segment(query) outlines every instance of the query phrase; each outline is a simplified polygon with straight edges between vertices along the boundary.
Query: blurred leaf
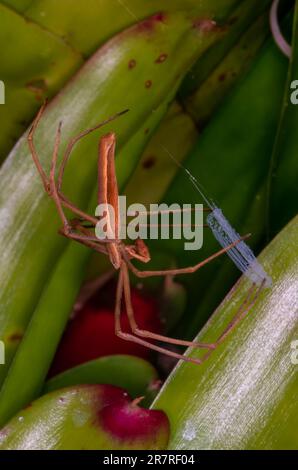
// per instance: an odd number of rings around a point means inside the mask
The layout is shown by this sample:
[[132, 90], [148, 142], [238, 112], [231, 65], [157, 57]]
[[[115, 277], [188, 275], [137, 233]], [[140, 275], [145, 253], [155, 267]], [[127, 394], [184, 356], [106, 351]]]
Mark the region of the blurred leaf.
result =
[[203, 81], [195, 91], [184, 99], [183, 103], [186, 109], [201, 129], [206, 125], [214, 111], [218, 108], [223, 99], [238, 81], [245, 76], [251, 67], [269, 32], [268, 15], [268, 10], [257, 19], [238, 40], [237, 44], [230, 50], [222, 61], [214, 68], [205, 81]]
[[[258, 0], [252, 0], [248, 1], [243, 1], [236, 5], [229, 18], [229, 28], [226, 28], [225, 34], [221, 41], [203, 54], [185, 77], [179, 90], [179, 98], [183, 101], [196, 92], [201, 87], [211, 74], [215, 74], [216, 69], [221, 62], [225, 62], [226, 55], [231, 55], [234, 48], [237, 52], [237, 56], [234, 59], [233, 67], [235, 71], [242, 68], [243, 64], [237, 61], [241, 52], [244, 40], [242, 36], [246, 36], [247, 31], [257, 20], [261, 16], [267, 16], [267, 24], [268, 22], [269, 7], [272, 0], [266, 0], [261, 2]], [[254, 47], [254, 42], [259, 38], [253, 37], [252, 44], [248, 42], [247, 46], [248, 50]], [[262, 36], [268, 32], [267, 26], [262, 32]], [[227, 79], [232, 78], [227, 75]], [[250, 55], [253, 59], [254, 54]]]
[[271, 170], [268, 177], [268, 207], [269, 211], [268, 216], [268, 235], [271, 236], [278, 232], [297, 212], [298, 208], [298, 163], [297, 154], [298, 150], [297, 141], [298, 107], [291, 102], [291, 95], [294, 90], [291, 86], [292, 82], [298, 79], [298, 6], [296, 1], [293, 30], [292, 53], [287, 80], [285, 83], [285, 93], [282, 112], [273, 152], [271, 162]]
[[[29, 6], [33, 3], [32, 0], [1, 0], [0, 4], [1, 3], [19, 12], [20, 13], [24, 12]], [[36, 2], [36, 0], [35, 0], [35, 4]]]
[[165, 145], [178, 161], [183, 161], [192, 148], [198, 137], [198, 132], [193, 121], [177, 102], [174, 102], [155, 133], [149, 142], [144, 151], [133, 174], [125, 188], [125, 194], [127, 198], [127, 205], [136, 202], [146, 205], [159, 202], [173, 179], [178, 169], [164, 150]]
[[[292, 342], [298, 339], [297, 277], [298, 263], [298, 216], [269, 244], [260, 257], [260, 261], [273, 279], [273, 287], [262, 291], [246, 317], [202, 366], [181, 362], [168, 379], [154, 403], [154, 407], [165, 410], [170, 419], [172, 432], [169, 448], [177, 449], [297, 449], [298, 443], [297, 425], [298, 407], [297, 395], [298, 391], [298, 382], [297, 365], [293, 363], [294, 351]], [[214, 341], [235, 315], [245, 299], [249, 288], [249, 280], [243, 278], [219, 307], [197, 338], [198, 341]], [[200, 357], [200, 352], [192, 350], [191, 357]]]
[[[244, 229], [253, 234], [248, 243], [254, 248], [258, 248], [265, 235], [265, 193], [263, 189], [268, 173], [271, 152], [278, 123], [287, 68], [287, 61], [280, 53], [271, 39], [263, 48], [245, 79], [239, 83], [233, 92], [226, 100], [198, 140], [197, 145], [183, 163], [198, 180], [208, 197], [216, 202], [240, 234]], [[190, 276], [184, 276], [183, 281], [188, 288], [189, 294], [188, 306], [183, 329], [179, 328], [179, 334], [192, 337], [218, 304], [239, 274], [228, 257], [221, 257]], [[178, 266], [191, 265], [218, 250], [219, 246], [207, 229], [204, 232], [204, 245], [200, 251], [185, 251], [183, 242], [175, 240], [159, 241], [159, 248], [176, 255]], [[202, 198], [192, 185], [186, 174], [182, 170], [173, 181], [164, 199], [166, 203], [189, 203], [193, 204], [202, 202]]]

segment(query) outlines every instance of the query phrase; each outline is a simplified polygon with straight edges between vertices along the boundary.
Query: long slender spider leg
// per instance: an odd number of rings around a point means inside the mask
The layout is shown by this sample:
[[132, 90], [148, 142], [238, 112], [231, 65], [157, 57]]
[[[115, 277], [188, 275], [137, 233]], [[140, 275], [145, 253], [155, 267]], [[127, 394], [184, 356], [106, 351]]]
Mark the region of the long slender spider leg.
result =
[[40, 162], [37, 151], [34, 144], [34, 137], [36, 129], [40, 121], [45, 109], [47, 103], [45, 102], [40, 109], [29, 131], [27, 139], [28, 143], [33, 159], [33, 160], [42, 180], [42, 182], [46, 192], [49, 192], [49, 180]]
[[[76, 240], [82, 243], [86, 241], [85, 245], [90, 247], [97, 250], [95, 251], [105, 252], [105, 250], [99, 249], [97, 244], [92, 238], [90, 241], [90, 235], [85, 235], [77, 234], [72, 231], [72, 227], [65, 214], [63, 208], [58, 192], [55, 179], [56, 167], [61, 134], [61, 123], [60, 123], [57, 130], [50, 172], [49, 182], [50, 188], [50, 195], [55, 203], [57, 210], [62, 222], [63, 226], [62, 230], [59, 232], [71, 239]], [[102, 241], [105, 242], [105, 240]]]
[[247, 315], [258, 298], [258, 297], [264, 286], [265, 281], [264, 280], [258, 288], [254, 283], [249, 290], [247, 296], [234, 317], [216, 341], [215, 344], [217, 345], [223, 342], [226, 337], [230, 334], [239, 323], [239, 322], [243, 320], [246, 315]]
[[108, 123], [114, 120], [129, 110], [125, 110], [116, 114], [96, 125], [86, 130], [81, 132], [70, 140], [65, 151], [59, 170], [58, 175], [57, 186], [58, 192], [60, 192], [62, 184], [63, 177], [65, 169], [67, 163], [71, 153], [75, 145], [79, 140]]
[[60, 121], [57, 131], [55, 141], [54, 149], [52, 159], [49, 179], [50, 189], [50, 195], [55, 203], [57, 210], [62, 222], [63, 226], [63, 230], [66, 234], [71, 231], [71, 227], [69, 222], [64, 212], [59, 196], [55, 180], [55, 175], [57, 163], [58, 153], [60, 143], [61, 135], [61, 128], [62, 124]]
[[63, 225], [63, 229], [59, 232], [65, 235], [70, 235], [67, 237], [81, 242], [85, 241], [89, 244], [84, 243], [88, 246], [93, 248], [102, 253], [106, 253], [106, 251], [97, 249], [98, 246], [96, 242], [103, 242], [112, 243], [112, 240], [99, 240], [89, 234], [87, 235], [83, 235], [75, 233], [72, 230], [71, 224], [68, 220], [63, 209], [63, 205], [60, 198], [57, 188], [55, 177], [57, 162], [59, 146], [61, 137], [61, 128], [62, 124], [60, 121], [57, 131], [56, 135], [54, 148], [51, 165], [49, 180], [49, 194], [55, 203], [57, 210]]
[[98, 220], [96, 217], [92, 216], [80, 209], [70, 201], [69, 200], [61, 191], [58, 191], [59, 196], [62, 204], [63, 204], [63, 206], [70, 210], [77, 215], [83, 219], [89, 222], [95, 226], [97, 224]]
[[[104, 244], [106, 245], [110, 243], [118, 243], [118, 240], [110, 239], [100, 239], [95, 236], [94, 235], [90, 230], [79, 223], [73, 224], [73, 219], [68, 222], [72, 230], [73, 229], [77, 231], [70, 230], [69, 233], [71, 233], [73, 239], [76, 240], [85, 240], [91, 242], [93, 242], [93, 244]], [[64, 231], [62, 230], [61, 234]]]
[[194, 342], [172, 338], [162, 335], [156, 334], [147, 330], [140, 329], [137, 324], [134, 313], [131, 301], [131, 295], [129, 275], [127, 267], [124, 262], [122, 269], [123, 275], [123, 279], [124, 293], [127, 311], [127, 314], [132, 331], [135, 335], [150, 339], [168, 343], [187, 347], [190, 346], [205, 349], [215, 349], [213, 344]]
[[249, 237], [249, 234], [242, 237], [234, 242], [211, 255], [204, 260], [193, 266], [182, 268], [172, 269], [166, 270], [142, 271], [138, 269], [131, 263], [124, 250], [123, 252], [123, 256], [132, 272], [138, 277], [142, 278], [154, 276], [164, 276], [170, 274], [170, 275], [187, 274], [193, 273], [214, 259], [220, 256], [235, 246], [243, 240]]
[[[57, 190], [61, 205], [65, 207], [70, 210], [83, 219], [88, 222], [95, 226], [97, 224], [98, 220], [98, 219], [81, 210], [71, 202], [62, 194]], [[98, 242], [106, 244], [113, 243], [117, 243], [118, 240], [108, 239], [99, 239], [96, 237], [91, 237], [90, 235], [86, 238], [85, 236], [81, 235], [77, 235], [77, 238], [72, 238], [75, 239], [88, 240], [92, 239], [92, 241]]]
[[63, 228], [58, 232], [63, 236], [67, 238], [74, 240], [98, 252], [106, 255], [107, 251], [105, 247], [100, 245], [95, 242], [89, 240], [88, 237], [81, 237], [78, 235], [70, 231], [71, 232], [65, 232]]
[[115, 335], [121, 338], [125, 339], [127, 339], [122, 337], [123, 333], [121, 329], [121, 303], [123, 291], [123, 273], [121, 269], [120, 268], [118, 279], [116, 292], [115, 309], [114, 313], [115, 315]]
[[[95, 242], [93, 243], [94, 247], [96, 243], [106, 244], [113, 243], [117, 243], [118, 241], [119, 240], [107, 239], [99, 239], [90, 233], [86, 235], [77, 234], [71, 230], [71, 223], [67, 220], [68, 226], [68, 227], [65, 232], [65, 230], [60, 230], [61, 235], [67, 235], [67, 233], [71, 234], [72, 236], [68, 238], [71, 238], [80, 241], [84, 240], [89, 241]], [[69, 209], [74, 211], [75, 213], [77, 212], [73, 210], [73, 205], [64, 204], [62, 200], [61, 202], [60, 195], [58, 192], [58, 204], [60, 204], [61, 208], [64, 206]], [[88, 214], [85, 213], [79, 210], [79, 214], [76, 214], [82, 216], [82, 218], [90, 222]], [[82, 226], [78, 226], [78, 228], [82, 229], [83, 227]], [[51, 197], [53, 198], [52, 194]], [[63, 209], [62, 210], [64, 213]]]
[[[45, 102], [40, 109], [30, 129], [27, 137], [28, 143], [32, 156], [33, 160], [42, 180], [42, 182], [46, 192], [51, 196], [51, 189], [50, 180], [47, 176], [40, 162], [37, 151], [35, 146], [34, 141], [35, 132], [38, 126], [43, 114], [47, 104], [47, 102]], [[78, 215], [84, 218], [95, 225], [98, 220], [94, 217], [90, 216], [82, 211], [69, 201], [67, 200], [65, 196], [58, 192], [63, 205]]]
[[121, 329], [121, 323], [120, 319], [121, 315], [121, 302], [124, 284], [123, 279], [123, 262], [119, 274], [116, 294], [115, 313], [115, 334], [122, 339], [136, 343], [158, 352], [183, 361], [193, 363], [198, 365], [202, 364], [200, 359], [195, 359], [178, 354], [161, 347], [154, 345], [149, 342], [135, 336], [129, 333], [123, 332]]
[[[158, 210], [149, 210], [145, 212], [139, 211], [138, 214], [141, 215], [153, 215], [174, 213], [187, 212], [193, 212], [200, 211], [196, 208], [178, 208], [180, 209], [176, 209], [170, 210], [172, 209]], [[206, 212], [210, 212], [213, 210], [208, 207], [205, 207], [200, 210], [201, 211]]]
[[[86, 213], [80, 209], [67, 198], [61, 190], [63, 179], [65, 169], [71, 153], [73, 149], [75, 144], [81, 139], [92, 132], [98, 129], [107, 123], [115, 119], [127, 111], [123, 111], [115, 115], [91, 128], [87, 129], [71, 139], [68, 144], [58, 171], [57, 186], [57, 192], [60, 198], [62, 205], [66, 207], [76, 214], [87, 221], [92, 223], [94, 226], [98, 223], [98, 219]], [[105, 242], [110, 243], [114, 242], [114, 240], [108, 240]]]
[[107, 255], [107, 251], [105, 248], [105, 247], [99, 245], [91, 241], [88, 241], [88, 239], [82, 239], [78, 238], [74, 235], [72, 233], [65, 235], [67, 234], [62, 233], [62, 235], [66, 236], [66, 237], [74, 240], [102, 254], [103, 254]]
[[[264, 286], [263, 282], [257, 289], [255, 284], [252, 285], [247, 294], [245, 299], [237, 312], [234, 317], [228, 325], [220, 335], [214, 343], [216, 349], [236, 327], [244, 318], [249, 312], [255, 303], [260, 293]], [[212, 351], [208, 351], [208, 352], [204, 354], [201, 358], [202, 363], [206, 361], [211, 355]]]
[[[115, 119], [129, 110], [126, 110], [118, 113], [92, 128], [88, 129], [81, 133], [70, 141], [67, 148], [58, 173], [58, 181], [57, 192], [63, 206], [73, 211], [75, 214], [96, 225], [98, 219], [84, 212], [67, 199], [65, 195], [60, 191], [64, 169], [72, 149], [76, 142], [83, 137], [93, 131], [101, 127], [107, 123]], [[37, 151], [34, 144], [34, 136], [47, 104], [46, 100], [41, 107], [29, 131], [27, 139], [33, 160], [42, 180], [45, 191], [51, 195], [50, 179], [47, 176], [40, 162]]]

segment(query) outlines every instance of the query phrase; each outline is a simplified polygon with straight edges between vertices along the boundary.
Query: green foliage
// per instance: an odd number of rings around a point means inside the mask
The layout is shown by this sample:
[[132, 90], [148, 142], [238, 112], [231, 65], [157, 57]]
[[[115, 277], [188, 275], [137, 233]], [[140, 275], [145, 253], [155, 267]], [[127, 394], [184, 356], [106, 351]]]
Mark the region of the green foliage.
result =
[[80, 365], [57, 375], [46, 382], [43, 392], [46, 393], [65, 387], [82, 384], [107, 384], [117, 386], [126, 390], [132, 398], [137, 398], [143, 395], [146, 401], [142, 400], [142, 406], [151, 401], [157, 389], [156, 385], [158, 380], [158, 376], [156, 371], [152, 365], [143, 359], [126, 355], [114, 355], [100, 358]]
[[[288, 63], [271, 39], [263, 46], [269, 30], [267, 18], [269, 2], [234, 0], [154, 0], [150, 2], [139, 0], [85, 0], [84, 6], [72, 0], [0, 0], [1, 44], [0, 78], [6, 85], [6, 105], [0, 107], [0, 159], [4, 159], [14, 142], [18, 141], [0, 170], [1, 225], [0, 310], [0, 339], [5, 341], [6, 364], [0, 368], [0, 426], [5, 424], [18, 413], [0, 433], [0, 448], [108, 449], [166, 448], [168, 438], [167, 419], [146, 441], [116, 440], [100, 426], [94, 426], [94, 419], [113, 395], [112, 388], [97, 385], [101, 383], [125, 387], [133, 398], [143, 395], [148, 406], [157, 392], [157, 374], [154, 368], [143, 360], [127, 356], [111, 356], [86, 363], [46, 381], [47, 373], [87, 270], [94, 273], [107, 271], [106, 265], [97, 254], [89, 265], [90, 251], [57, 235], [59, 221], [53, 203], [45, 193], [31, 158], [24, 132], [45, 97], [53, 97], [36, 134], [36, 145], [42, 163], [48, 173], [58, 121], [63, 120], [61, 154], [71, 136], [128, 107], [130, 112], [105, 127], [102, 132], [113, 131], [117, 134], [117, 174], [120, 190], [127, 193], [129, 202], [197, 203], [202, 201], [183, 171], [169, 158], [168, 152], [187, 167], [240, 233], [253, 232], [249, 244], [257, 251], [264, 246], [266, 239], [279, 231], [297, 212], [296, 107], [290, 103], [290, 83], [297, 78], [297, 5], [294, 22], [293, 54], [287, 76]], [[297, 448], [297, 368], [291, 361], [291, 343], [298, 336], [296, 290], [298, 224], [296, 217], [267, 247], [260, 258], [274, 281], [273, 288], [262, 292], [246, 318], [201, 368], [181, 362], [171, 375], [153, 405], [168, 413], [172, 428], [170, 448], [259, 449]], [[192, 338], [218, 305], [239, 274], [228, 257], [221, 257], [194, 275], [166, 280], [163, 285], [162, 312], [166, 328], [178, 336]], [[83, 140], [75, 149], [65, 174], [64, 193], [82, 209], [94, 214], [98, 132]], [[150, 244], [153, 268], [192, 265], [219, 248], [210, 233], [206, 233], [201, 252], [185, 252], [182, 241], [174, 240]], [[198, 336], [199, 340], [212, 341], [217, 337], [242, 304], [249, 288], [248, 281], [242, 278]], [[161, 281], [157, 278], [147, 282], [148, 292], [161, 292]], [[18, 411], [44, 393], [44, 395], [23, 411]], [[189, 351], [195, 357], [201, 356], [199, 351]]]
[[[168, 379], [154, 403], [154, 407], [165, 410], [170, 419], [172, 432], [169, 448], [176, 449], [297, 449], [298, 444], [297, 425], [298, 404], [297, 400], [298, 386], [297, 364], [291, 358], [293, 353], [292, 342], [298, 338], [297, 278], [298, 262], [298, 216], [266, 247], [259, 259], [273, 279], [273, 287], [262, 291], [246, 317], [209, 358], [202, 366], [181, 362]], [[216, 339], [238, 311], [246, 298], [249, 288], [249, 281], [243, 278], [219, 307], [197, 338], [198, 341], [210, 342]], [[201, 352], [191, 350], [191, 357], [201, 357]]]
[[[0, 382], [4, 384], [0, 394], [0, 420], [2, 424], [22, 406], [37, 395], [43, 382], [56, 346], [62, 333], [84, 272], [84, 268], [89, 251], [72, 243], [68, 248], [66, 240], [57, 235], [59, 224], [54, 205], [45, 192], [34, 166], [24, 135], [1, 170], [0, 195], [5, 201], [5, 207], [9, 214], [1, 226], [1, 249], [6, 252], [0, 275], [2, 284], [0, 315], [0, 334], [6, 345], [6, 364], [0, 370]], [[122, 32], [98, 50], [74, 78], [49, 105], [36, 134], [36, 144], [42, 165], [49, 172], [53, 142], [59, 120], [64, 121], [61, 146], [64, 150], [67, 140], [81, 130], [90, 127], [121, 110], [130, 109], [126, 119], [121, 119], [105, 127], [105, 131], [112, 129], [117, 133], [117, 158], [118, 182], [121, 189], [131, 173], [145, 144], [166, 111], [168, 103], [173, 99], [183, 76], [198, 56], [216, 40], [218, 33], [216, 28], [207, 31], [193, 25], [198, 13], [170, 13], [163, 17], [155, 16]], [[96, 182], [96, 152], [98, 135], [91, 134], [75, 150], [68, 166], [64, 181], [64, 193], [83, 210], [92, 199], [90, 211], [94, 212], [95, 200], [91, 198]], [[42, 351], [39, 357], [39, 366], [28, 372], [26, 379], [26, 387], [19, 387], [23, 380], [25, 358], [32, 356], [31, 348]], [[56, 315], [59, 321], [53, 323], [53, 338], [48, 337], [47, 324], [49, 315]], [[22, 338], [21, 344], [8, 376], [6, 374]], [[166, 54], [166, 61], [155, 62], [162, 54]], [[45, 353], [45, 344], [49, 340], [49, 348]], [[62, 292], [61, 296], [54, 295], [58, 291]], [[12, 390], [19, 390], [17, 396]], [[133, 59], [135, 66], [130, 66]], [[166, 30], [163, 21], [167, 22]]]

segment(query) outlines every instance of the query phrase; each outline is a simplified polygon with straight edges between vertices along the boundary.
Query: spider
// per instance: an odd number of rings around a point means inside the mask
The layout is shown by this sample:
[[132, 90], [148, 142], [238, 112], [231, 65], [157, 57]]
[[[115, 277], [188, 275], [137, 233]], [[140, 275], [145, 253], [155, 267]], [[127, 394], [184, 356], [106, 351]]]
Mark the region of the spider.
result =
[[[212, 343], [205, 343], [172, 338], [141, 329], [137, 325], [132, 307], [129, 271], [139, 278], [185, 274], [193, 273], [232, 248], [248, 236], [240, 237], [239, 239], [192, 266], [182, 268], [162, 270], [140, 270], [133, 265], [133, 259], [145, 263], [150, 262], [150, 255], [148, 247], [142, 239], [138, 239], [132, 244], [128, 245], [117, 237], [117, 231], [114, 239], [99, 240], [94, 233], [94, 229], [99, 219], [84, 212], [72, 203], [62, 192], [62, 184], [65, 168], [73, 147], [80, 139], [111, 121], [126, 111], [119, 113], [103, 122], [78, 134], [69, 141], [64, 154], [59, 168], [57, 168], [57, 162], [61, 133], [61, 121], [59, 125], [56, 134], [49, 176], [47, 176], [40, 162], [34, 142], [34, 135], [46, 107], [46, 102], [40, 109], [28, 133], [28, 142], [32, 157], [41, 178], [45, 190], [55, 204], [57, 211], [62, 223], [59, 233], [67, 238], [78, 242], [98, 252], [108, 256], [113, 267], [119, 272], [116, 291], [115, 312], [115, 334], [122, 339], [134, 342], [156, 351], [178, 359], [196, 364], [201, 365], [247, 313], [255, 298], [250, 302], [251, 291], [235, 316], [220, 336]], [[114, 133], [108, 133], [99, 140], [98, 163], [98, 204], [111, 204], [115, 212], [116, 223], [118, 219], [118, 187], [115, 168], [115, 153], [116, 137]], [[180, 346], [206, 349], [205, 354], [200, 358], [188, 357], [153, 343], [147, 340], [157, 341]], [[131, 332], [129, 333], [122, 331], [120, 317], [123, 294]], [[70, 220], [66, 217], [65, 209], [70, 210], [76, 217]], [[209, 207], [203, 210], [210, 211]]]

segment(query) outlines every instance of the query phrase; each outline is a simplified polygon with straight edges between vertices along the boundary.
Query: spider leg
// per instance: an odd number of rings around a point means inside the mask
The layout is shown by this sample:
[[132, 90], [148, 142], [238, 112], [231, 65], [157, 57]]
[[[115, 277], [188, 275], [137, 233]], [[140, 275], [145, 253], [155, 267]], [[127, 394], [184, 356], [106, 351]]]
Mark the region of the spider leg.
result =
[[85, 234], [75, 233], [70, 222], [67, 218], [64, 211], [57, 188], [55, 177], [57, 162], [58, 153], [61, 135], [61, 122], [58, 127], [56, 135], [54, 148], [51, 165], [49, 180], [49, 185], [50, 191], [49, 193], [55, 204], [63, 226], [60, 233], [68, 238], [78, 241], [93, 249], [102, 253], [106, 253], [106, 250], [100, 247], [90, 232], [86, 230], [79, 224], [75, 227], [83, 232], [85, 231]]
[[196, 265], [183, 268], [172, 269], [166, 270], [150, 270], [142, 271], [138, 269], [131, 263], [124, 250], [123, 255], [126, 261], [128, 266], [134, 274], [138, 277], [142, 278], [154, 276], [160, 276], [173, 275], [194, 273], [199, 269], [216, 258], [227, 252], [227, 251], [235, 246], [243, 240], [249, 237], [251, 235], [245, 235], [234, 242], [211, 255], [204, 260], [196, 264]]
[[49, 192], [49, 180], [43, 169], [38, 156], [37, 151], [34, 144], [34, 137], [36, 129], [40, 121], [46, 107], [47, 103], [48, 102], [45, 102], [40, 109], [29, 131], [27, 139], [30, 150], [36, 167], [40, 175], [46, 192]]
[[67, 163], [71, 153], [75, 145], [79, 140], [108, 123], [114, 120], [128, 111], [129, 110], [125, 110], [114, 115], [100, 123], [80, 133], [72, 138], [69, 142], [65, 151], [59, 170], [57, 184], [58, 192], [60, 192], [62, 184], [63, 177], [65, 169]]
[[[55, 175], [57, 164], [58, 153], [61, 135], [61, 122], [60, 122], [57, 130], [52, 158], [50, 173], [49, 178], [46, 174], [40, 162], [36, 148], [34, 144], [34, 138], [35, 132], [41, 119], [47, 104], [47, 102], [45, 102], [40, 109], [29, 131], [27, 140], [32, 156], [33, 160], [42, 180], [45, 190], [54, 201], [63, 225], [63, 235], [67, 236], [67, 233], [72, 233], [70, 238], [77, 240], [90, 242], [90, 235], [86, 236], [77, 234], [71, 232], [70, 224], [66, 217], [63, 208], [64, 207], [70, 210], [83, 219], [89, 222], [95, 226], [99, 220], [95, 217], [93, 217], [79, 209], [62, 194], [58, 190], [55, 180]], [[114, 240], [99, 240], [93, 237], [92, 241], [103, 243], [114, 243]], [[117, 117], [118, 115], [123, 114], [123, 112], [114, 116], [95, 127], [95, 129]], [[89, 129], [88, 132], [90, 132], [94, 129]], [[106, 250], [102, 250], [101, 252], [106, 252]], [[95, 250], [95, 245], [93, 247]]]
[[121, 331], [121, 302], [123, 291], [124, 286], [123, 273], [123, 263], [120, 269], [118, 281], [116, 294], [115, 313], [115, 334], [122, 339], [136, 343], [158, 352], [184, 361], [193, 363], [198, 365], [202, 364], [200, 359], [195, 359], [178, 354], [161, 347], [154, 345], [149, 342], [137, 337], [132, 334]]
[[98, 252], [103, 254], [107, 254], [107, 251], [105, 247], [100, 245], [95, 242], [89, 240], [88, 237], [81, 237], [77, 234], [70, 232], [65, 233], [63, 229], [63, 227], [59, 232], [61, 235], [65, 237], [76, 241]]
[[202, 343], [196, 342], [177, 339], [169, 337], [162, 335], [156, 334], [147, 330], [143, 330], [138, 327], [135, 317], [131, 301], [131, 293], [130, 286], [129, 275], [127, 267], [124, 262], [122, 269], [124, 292], [127, 314], [132, 331], [135, 335], [150, 339], [177, 345], [184, 346], [190, 346], [198, 348], [207, 349], [213, 349], [215, 348], [213, 344]]
[[[259, 295], [263, 288], [265, 283], [265, 279], [262, 284], [257, 287], [254, 283], [249, 289], [244, 301], [239, 308], [237, 312], [231, 321], [220, 335], [213, 344], [217, 348], [236, 327], [245, 317], [249, 312], [257, 300]], [[204, 362], [208, 359], [212, 351], [209, 351], [202, 356], [201, 361]]]
[[[209, 349], [201, 358], [190, 361], [199, 364], [201, 364], [207, 360], [215, 349], [219, 346], [244, 318], [249, 312], [256, 301], [264, 285], [264, 283], [260, 285], [257, 289], [255, 284], [252, 285], [238, 311], [232, 320], [216, 340], [212, 343], [186, 342], [169, 338], [139, 329], [136, 323], [131, 302], [130, 285], [129, 286], [128, 272], [127, 268], [123, 266], [122, 269], [122, 274], [123, 278], [122, 283], [125, 297], [126, 309], [132, 331], [136, 335], [142, 336], [150, 339], [164, 341], [172, 344], [176, 344], [184, 346], [198, 347], [204, 349]], [[178, 354], [178, 358], [187, 361], [193, 358], [189, 358], [186, 356], [182, 356]], [[171, 352], [170, 356], [177, 357], [177, 354]], [[164, 348], [160, 348], [164, 354]]]
[[141, 215], [151, 215], [168, 214], [195, 212], [199, 211], [200, 212], [210, 212], [213, 210], [208, 207], [204, 207], [200, 209], [196, 208], [186, 208], [168, 209], [162, 210], [164, 209], [158, 210], [149, 210], [145, 212], [139, 211], [138, 214]]
[[[84, 137], [105, 125], [106, 124], [114, 120], [123, 114], [127, 112], [127, 109], [114, 115], [102, 122], [93, 127], [89, 128], [75, 136], [70, 140], [65, 151], [58, 171], [57, 184], [57, 193], [61, 201], [61, 204], [85, 220], [89, 222], [95, 226], [98, 222], [97, 218], [86, 213], [80, 209], [67, 198], [61, 190], [63, 181], [64, 172], [72, 151], [76, 143]], [[106, 243], [111, 243], [115, 241], [110, 239], [108, 240], [102, 240]]]

